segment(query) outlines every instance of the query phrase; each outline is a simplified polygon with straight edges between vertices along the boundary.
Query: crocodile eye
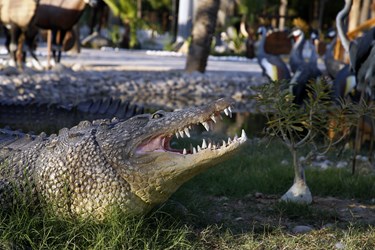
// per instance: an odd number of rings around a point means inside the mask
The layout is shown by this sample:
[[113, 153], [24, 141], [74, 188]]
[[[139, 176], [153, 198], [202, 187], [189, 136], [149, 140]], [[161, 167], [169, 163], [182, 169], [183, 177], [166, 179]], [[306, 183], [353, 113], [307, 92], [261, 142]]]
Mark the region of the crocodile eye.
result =
[[159, 113], [155, 113], [152, 115], [152, 119], [158, 119], [163, 117], [163, 114]]

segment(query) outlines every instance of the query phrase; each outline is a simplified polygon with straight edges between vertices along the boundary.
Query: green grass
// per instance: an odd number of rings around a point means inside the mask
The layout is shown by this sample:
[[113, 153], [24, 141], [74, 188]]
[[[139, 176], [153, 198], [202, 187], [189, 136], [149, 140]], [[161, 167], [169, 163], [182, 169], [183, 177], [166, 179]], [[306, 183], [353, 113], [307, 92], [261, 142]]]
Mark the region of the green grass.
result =
[[[293, 184], [294, 173], [291, 164], [291, 158], [289, 151], [277, 142], [266, 145], [262, 142], [250, 144], [233, 158], [198, 176], [193, 180], [186, 184], [184, 190], [189, 190], [200, 193], [198, 190], [203, 190], [207, 193], [213, 195], [219, 195], [239, 197], [255, 192], [260, 192], [270, 194], [282, 194]], [[375, 173], [366, 175], [360, 174], [351, 175], [351, 169], [345, 168], [341, 169], [331, 168], [325, 170], [306, 168], [306, 178], [313, 195], [326, 196], [328, 195], [343, 198], [351, 198], [370, 199], [374, 198], [375, 192]], [[287, 160], [290, 164], [286, 165], [282, 164], [282, 160]]]
[[[58, 218], [54, 215], [37, 209], [33, 209], [25, 203], [0, 212], [0, 249], [280, 249], [334, 249], [336, 244], [343, 245], [347, 249], [375, 249], [375, 228], [370, 225], [343, 223], [337, 222], [337, 214], [302, 205], [297, 206], [287, 203], [271, 203], [264, 212], [256, 208], [256, 202], [246, 207], [247, 202], [255, 192], [279, 196], [291, 186], [293, 181], [293, 171], [291, 166], [281, 164], [281, 160], [290, 160], [289, 152], [277, 142], [266, 146], [261, 143], [252, 142], [231, 159], [197, 176], [180, 188], [165, 205], [155, 209], [152, 213], [143, 217], [130, 218], [118, 211], [104, 221], [99, 222]], [[357, 198], [366, 201], [375, 197], [375, 175], [351, 174], [349, 169], [338, 169], [320, 170], [308, 169], [306, 173], [308, 184], [314, 196], [335, 196], [341, 198]], [[285, 228], [279, 221], [287, 221], [294, 225], [302, 222], [314, 225], [318, 223], [333, 223], [331, 227], [318, 227], [309, 233], [296, 235], [290, 233], [290, 228]], [[253, 219], [259, 214], [273, 222], [263, 221], [255, 223]], [[240, 211], [248, 211], [250, 215], [246, 218]], [[242, 205], [243, 209], [235, 208]]]
[[26, 248], [37, 249], [185, 249], [194, 248], [195, 244], [189, 240], [191, 232], [187, 227], [179, 223], [168, 215], [159, 211], [146, 217], [129, 218], [120, 212], [114, 214], [108, 219], [102, 222], [98, 222], [87, 220], [81, 220], [63, 219], [46, 213], [31, 211], [26, 207], [18, 207], [6, 215], [2, 214], [0, 229], [0, 249], [22, 249]]

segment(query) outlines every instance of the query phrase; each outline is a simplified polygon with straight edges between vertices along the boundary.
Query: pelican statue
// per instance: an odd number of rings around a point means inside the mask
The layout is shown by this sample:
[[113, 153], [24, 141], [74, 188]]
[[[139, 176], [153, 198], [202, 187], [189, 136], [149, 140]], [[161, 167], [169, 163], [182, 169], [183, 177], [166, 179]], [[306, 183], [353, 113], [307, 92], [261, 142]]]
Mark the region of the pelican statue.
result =
[[293, 44], [291, 52], [290, 51], [289, 63], [291, 70], [292, 73], [295, 73], [301, 65], [305, 63], [302, 52], [303, 52], [303, 48], [305, 43], [305, 36], [303, 31], [299, 28], [294, 28], [291, 32], [289, 36], [289, 37], [293, 38]]
[[277, 81], [285, 79], [290, 79], [290, 74], [287, 66], [283, 60], [279, 56], [273, 55], [266, 53], [265, 48], [265, 43], [267, 34], [267, 30], [265, 26], [260, 26], [257, 32], [261, 37], [258, 46], [256, 54], [259, 64], [262, 69], [263, 74], [271, 81]]
[[350, 63], [351, 67], [355, 74], [357, 79], [357, 89], [362, 92], [366, 92], [367, 94], [372, 95], [373, 88], [375, 85], [375, 62], [374, 64], [375, 56], [375, 27], [372, 28], [367, 32], [362, 37], [352, 41], [350, 41], [343, 28], [343, 24], [344, 20], [348, 15], [352, 5], [353, 0], [345, 0], [345, 5], [343, 9], [339, 12], [336, 18], [337, 28], [338, 34], [345, 51], [349, 53]]
[[[356, 88], [361, 94], [359, 102], [360, 103], [373, 99], [373, 91], [375, 84], [375, 27], [372, 28], [361, 37], [354, 40], [355, 41], [350, 41], [343, 28], [344, 21], [347, 17], [352, 6], [353, 0], [345, 0], [344, 8], [338, 13], [336, 17], [337, 31], [342, 44], [346, 52], [349, 53], [350, 63], [351, 68], [354, 72], [356, 79]], [[352, 172], [354, 175], [356, 162], [356, 155], [358, 154], [361, 144], [361, 138], [362, 136], [360, 128], [360, 122], [364, 120], [364, 116], [360, 118], [356, 130], [356, 136], [354, 144], [354, 150], [355, 150], [353, 159]], [[374, 127], [372, 126], [372, 131], [374, 131]], [[372, 125], [375, 122], [371, 122]]]

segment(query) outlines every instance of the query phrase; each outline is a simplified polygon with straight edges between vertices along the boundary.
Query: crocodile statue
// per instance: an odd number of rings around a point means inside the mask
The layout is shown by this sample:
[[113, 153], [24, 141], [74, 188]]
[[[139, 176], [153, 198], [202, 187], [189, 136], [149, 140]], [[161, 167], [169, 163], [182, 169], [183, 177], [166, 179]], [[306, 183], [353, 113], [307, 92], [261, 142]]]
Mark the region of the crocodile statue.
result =
[[111, 119], [112, 117], [116, 117], [120, 119], [127, 119], [135, 115], [144, 113], [144, 107], [136, 104], [132, 104], [128, 101], [123, 101], [120, 99], [106, 98], [108, 99], [89, 100], [80, 102], [77, 104], [53, 104], [37, 102], [25, 102], [19, 103], [0, 101], [0, 127], [8, 127], [25, 131], [39, 133], [37, 132], [55, 133], [60, 129], [64, 127], [71, 127], [76, 125], [81, 121], [86, 120], [91, 121], [99, 119]]
[[104, 218], [110, 209], [117, 207], [129, 215], [143, 215], [155, 206], [163, 203], [184, 183], [209, 167], [227, 158], [248, 140], [243, 129], [240, 137], [229, 138], [219, 143], [209, 142], [203, 139], [202, 144], [188, 148], [172, 148], [172, 140], [188, 139], [191, 133], [198, 131], [195, 127], [203, 125], [206, 130], [211, 130], [221, 114], [231, 115], [232, 100], [224, 98], [200, 107], [192, 107], [171, 112], [159, 111], [152, 114], [142, 114], [123, 121], [118, 119], [106, 120], [84, 121], [69, 129], [61, 129], [58, 134], [33, 136], [4, 129], [0, 130], [0, 201], [5, 205], [18, 200], [15, 194], [28, 193], [32, 202], [47, 205], [60, 216]]

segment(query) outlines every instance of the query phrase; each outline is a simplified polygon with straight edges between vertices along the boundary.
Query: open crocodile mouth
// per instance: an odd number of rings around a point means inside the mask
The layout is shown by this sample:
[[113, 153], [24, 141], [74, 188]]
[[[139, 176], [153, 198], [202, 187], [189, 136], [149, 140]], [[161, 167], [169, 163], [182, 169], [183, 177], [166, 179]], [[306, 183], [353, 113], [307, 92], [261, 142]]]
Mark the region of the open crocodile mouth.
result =
[[[235, 135], [233, 138], [229, 137], [225, 140], [219, 142], [215, 142], [210, 139], [202, 139], [201, 143], [195, 146], [190, 145], [189, 147], [177, 148], [172, 148], [171, 143], [172, 139], [191, 138], [190, 132], [198, 126], [203, 126], [206, 131], [212, 130], [214, 126], [218, 119], [222, 119], [222, 115], [220, 111], [215, 111], [204, 120], [199, 122], [188, 124], [168, 134], [163, 134], [153, 138], [142, 144], [138, 146], [136, 151], [138, 155], [139, 154], [154, 152], [169, 152], [183, 155], [196, 154], [200, 152], [208, 150], [213, 151], [221, 151], [233, 146], [235, 144], [239, 145], [247, 141], [247, 136], [244, 130], [242, 128], [241, 136]], [[229, 105], [228, 107], [221, 111], [228, 117], [232, 117], [232, 111]]]

